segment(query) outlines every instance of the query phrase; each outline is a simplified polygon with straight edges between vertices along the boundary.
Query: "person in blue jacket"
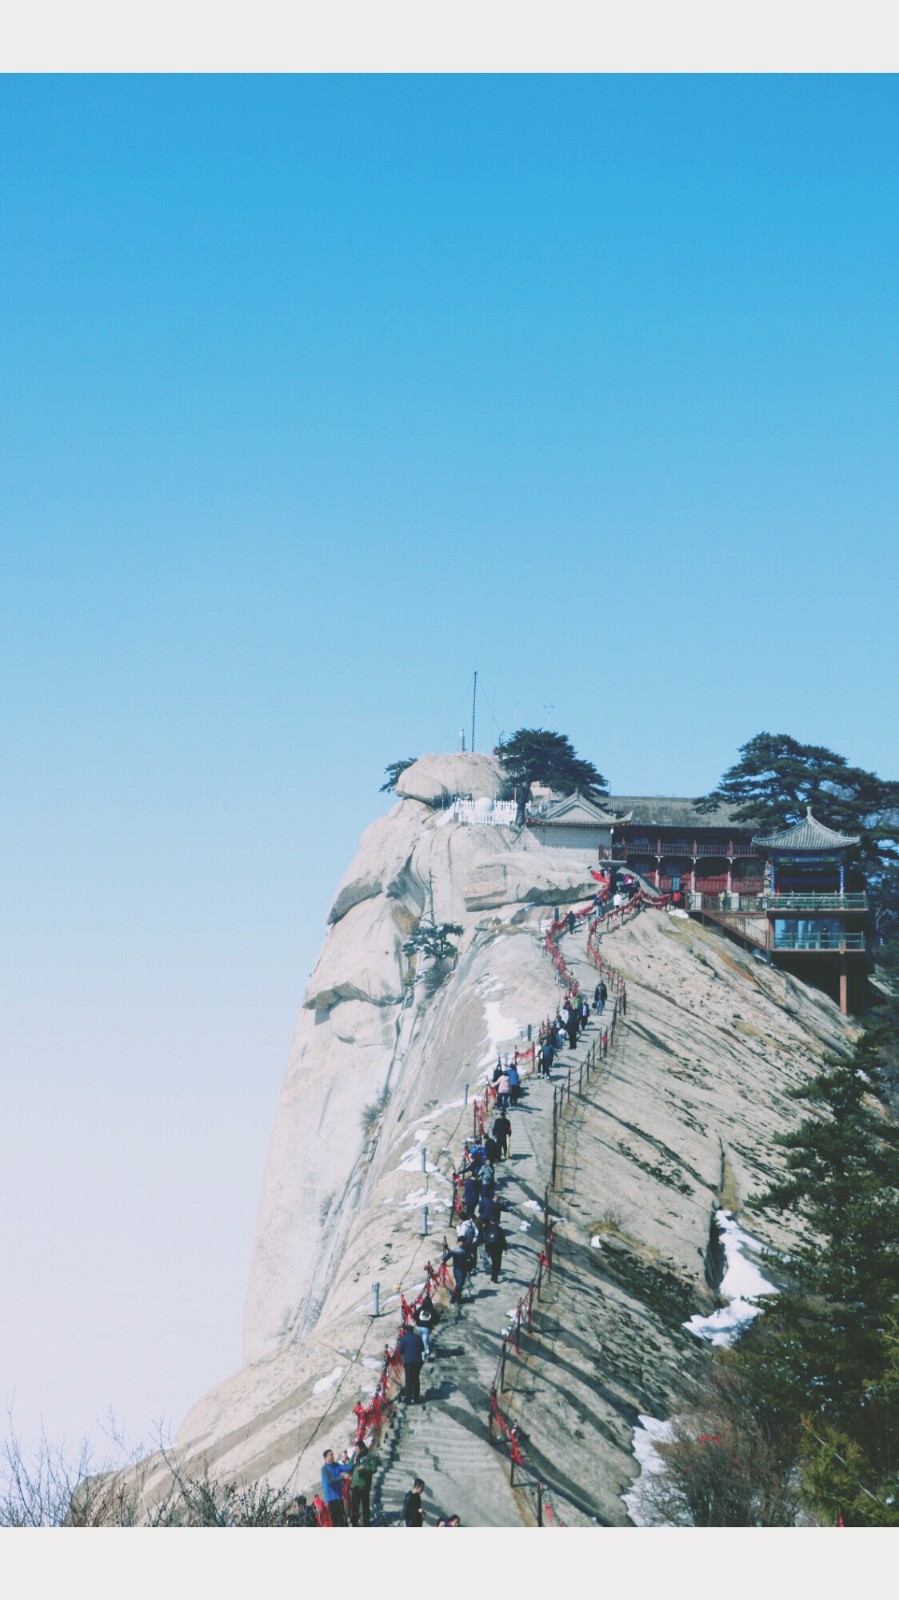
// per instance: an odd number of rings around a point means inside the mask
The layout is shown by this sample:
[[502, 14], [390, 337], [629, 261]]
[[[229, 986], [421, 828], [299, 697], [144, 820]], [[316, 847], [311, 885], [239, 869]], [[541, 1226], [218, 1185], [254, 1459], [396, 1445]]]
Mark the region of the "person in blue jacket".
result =
[[352, 1472], [352, 1463], [335, 1462], [333, 1449], [326, 1449], [323, 1454], [324, 1462], [321, 1472], [321, 1480], [324, 1500], [331, 1518], [332, 1526], [347, 1526], [343, 1497], [342, 1481], [345, 1475]]

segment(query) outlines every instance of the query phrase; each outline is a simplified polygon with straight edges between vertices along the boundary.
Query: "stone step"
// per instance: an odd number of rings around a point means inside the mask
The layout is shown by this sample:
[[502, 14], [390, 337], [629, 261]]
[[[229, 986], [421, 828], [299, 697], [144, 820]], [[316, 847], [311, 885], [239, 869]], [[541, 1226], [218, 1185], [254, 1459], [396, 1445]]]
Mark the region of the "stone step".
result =
[[472, 1293], [461, 1308], [445, 1306], [432, 1336], [433, 1361], [423, 1367], [421, 1385], [423, 1404], [399, 1409], [398, 1420], [382, 1447], [382, 1468], [374, 1487], [372, 1512], [389, 1523], [399, 1519], [404, 1498], [416, 1475], [425, 1481], [424, 1505], [432, 1521], [440, 1514], [458, 1513], [464, 1526], [521, 1526], [522, 1508], [509, 1483], [509, 1450], [492, 1442], [488, 1432], [490, 1390], [495, 1378], [503, 1329], [511, 1325], [516, 1305], [536, 1276], [543, 1239], [542, 1201], [549, 1165], [553, 1083], [532, 1076], [519, 1107], [512, 1111], [512, 1159], [497, 1164], [498, 1194], [511, 1209], [503, 1221], [510, 1243], [497, 1286], [483, 1266], [467, 1281]]

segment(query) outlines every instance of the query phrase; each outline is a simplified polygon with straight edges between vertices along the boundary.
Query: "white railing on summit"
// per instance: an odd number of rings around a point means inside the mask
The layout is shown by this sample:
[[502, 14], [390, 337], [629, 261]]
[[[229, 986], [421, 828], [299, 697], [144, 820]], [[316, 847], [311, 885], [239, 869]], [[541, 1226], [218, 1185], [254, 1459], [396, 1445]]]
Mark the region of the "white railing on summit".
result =
[[451, 812], [452, 820], [472, 825], [492, 825], [513, 826], [516, 818], [516, 801], [496, 801], [488, 797], [476, 800], [468, 799], [455, 799], [452, 805]]

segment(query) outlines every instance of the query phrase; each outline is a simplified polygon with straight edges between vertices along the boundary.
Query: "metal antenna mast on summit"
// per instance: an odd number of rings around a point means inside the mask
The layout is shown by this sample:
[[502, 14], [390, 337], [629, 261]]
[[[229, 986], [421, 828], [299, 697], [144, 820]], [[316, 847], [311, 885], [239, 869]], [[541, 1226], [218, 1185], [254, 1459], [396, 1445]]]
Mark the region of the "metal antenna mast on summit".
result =
[[476, 708], [477, 682], [478, 674], [476, 668], [474, 674], [473, 689], [472, 712], [471, 739], [471, 751], [474, 752], [475, 748], [475, 728]]

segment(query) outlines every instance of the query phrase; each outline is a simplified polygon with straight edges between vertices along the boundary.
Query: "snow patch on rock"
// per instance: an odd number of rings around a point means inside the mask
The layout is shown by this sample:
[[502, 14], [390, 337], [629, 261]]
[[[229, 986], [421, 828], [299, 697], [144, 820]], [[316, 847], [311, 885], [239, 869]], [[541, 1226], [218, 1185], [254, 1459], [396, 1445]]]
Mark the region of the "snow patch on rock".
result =
[[762, 1308], [754, 1303], [756, 1297], [777, 1292], [776, 1287], [765, 1278], [757, 1266], [744, 1252], [760, 1253], [763, 1247], [735, 1222], [730, 1212], [720, 1209], [716, 1213], [716, 1222], [720, 1233], [726, 1261], [726, 1269], [720, 1285], [720, 1295], [730, 1303], [706, 1317], [695, 1315], [682, 1325], [697, 1337], [717, 1346], [732, 1344], [741, 1331], [758, 1315]]
[[315, 1382], [313, 1385], [313, 1394], [318, 1394], [326, 1391], [334, 1386], [340, 1379], [346, 1369], [343, 1365], [338, 1364], [331, 1372]]
[[648, 1499], [649, 1479], [665, 1471], [665, 1462], [657, 1447], [658, 1443], [667, 1443], [673, 1440], [674, 1434], [671, 1422], [656, 1419], [640, 1414], [633, 1435], [633, 1452], [641, 1470], [631, 1489], [621, 1496], [631, 1521], [636, 1527], [662, 1526], [652, 1515]]

